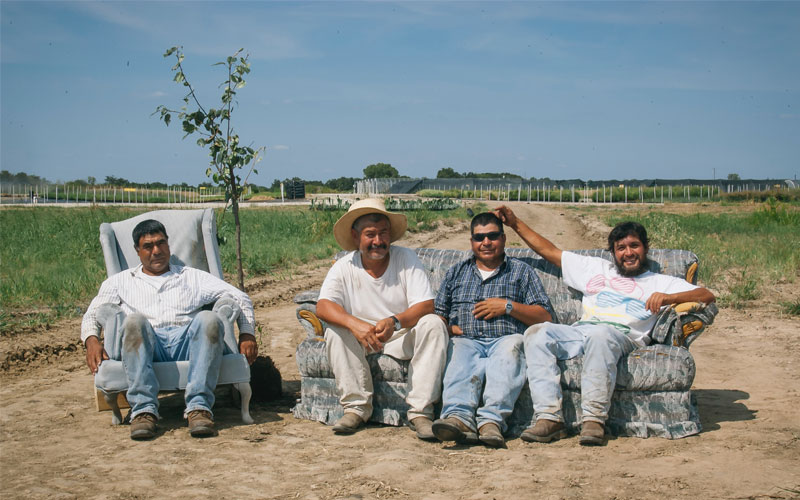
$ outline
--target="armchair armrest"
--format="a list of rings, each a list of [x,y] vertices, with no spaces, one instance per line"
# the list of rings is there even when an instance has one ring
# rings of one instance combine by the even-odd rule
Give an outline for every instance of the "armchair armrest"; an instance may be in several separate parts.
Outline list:
[[[706,327],[712,324],[718,312],[718,308],[715,303],[706,304],[699,302],[689,302],[669,306],[660,312],[656,322],[650,334],[653,343],[657,343],[689,348],[690,344],[704,331]]]

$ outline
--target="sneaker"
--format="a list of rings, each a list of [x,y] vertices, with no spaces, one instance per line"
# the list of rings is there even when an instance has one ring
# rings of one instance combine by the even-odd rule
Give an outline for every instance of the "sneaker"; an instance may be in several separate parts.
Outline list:
[[[436,438],[443,442],[452,441],[459,443],[478,443],[478,435],[459,419],[454,417],[448,417],[443,419],[438,419],[432,423],[432,430]]]
[[[157,417],[151,413],[144,412],[138,414],[132,419],[130,437],[135,440],[142,440],[151,439],[156,436],[156,429]]]
[[[479,440],[488,446],[495,448],[500,448],[505,446],[505,441],[499,426],[493,422],[487,422],[479,428]]]
[[[211,412],[204,410],[192,410],[187,415],[189,430],[191,437],[207,437],[216,435],[213,418]]]
[[[432,420],[424,416],[420,416],[410,420],[408,425],[410,429],[415,431],[418,438],[427,441],[436,441],[437,439],[432,429]]]
[[[364,425],[364,421],[358,414],[351,412],[347,412],[334,424],[333,429],[334,433],[339,434],[353,434]]]
[[[584,421],[582,427],[579,439],[579,444],[586,446],[590,446],[603,445],[605,432],[604,425],[595,421]]]
[[[546,419],[538,419],[534,426],[530,427],[524,431],[521,436],[521,440],[528,442],[535,442],[546,443],[566,437],[565,423]]]

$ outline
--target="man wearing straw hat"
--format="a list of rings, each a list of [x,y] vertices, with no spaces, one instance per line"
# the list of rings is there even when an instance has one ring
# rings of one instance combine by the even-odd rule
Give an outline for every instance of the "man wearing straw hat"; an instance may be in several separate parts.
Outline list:
[[[371,417],[373,388],[370,368],[365,356],[380,351],[395,358],[410,361],[407,403],[409,425],[421,440],[435,440],[431,427],[434,414],[433,405],[440,397],[448,337],[444,322],[434,314],[434,297],[426,272],[414,251],[390,244],[402,237],[407,227],[406,215],[389,213],[380,199],[367,199],[356,202],[334,225],[334,236],[340,247],[350,252],[336,261],[328,273],[321,288],[316,310],[317,316],[329,325],[325,332],[326,350],[335,378],[344,414],[332,428],[337,434],[350,434],[357,431]]]

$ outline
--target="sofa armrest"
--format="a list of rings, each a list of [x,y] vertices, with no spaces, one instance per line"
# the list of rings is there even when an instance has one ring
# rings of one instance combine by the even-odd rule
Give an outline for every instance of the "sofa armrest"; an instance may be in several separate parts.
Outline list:
[[[296,317],[307,333],[309,339],[320,338],[324,337],[324,332],[326,327],[325,323],[316,316],[316,304],[303,303],[298,306],[296,313]]]
[[[659,314],[650,336],[653,343],[663,344],[689,348],[690,344],[704,331],[706,327],[712,324],[718,312],[718,308],[715,303],[706,304],[701,302],[689,302],[667,306]]]

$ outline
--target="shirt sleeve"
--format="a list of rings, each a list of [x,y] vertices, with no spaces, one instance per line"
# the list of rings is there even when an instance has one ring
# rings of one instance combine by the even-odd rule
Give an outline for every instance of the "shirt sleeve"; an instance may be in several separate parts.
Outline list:
[[[406,293],[409,307],[422,302],[436,299],[432,290],[428,276],[421,262],[413,250],[405,249],[405,256],[404,256],[406,272]]]
[[[328,272],[324,280],[319,293],[318,300],[325,299],[344,307],[344,289],[343,270],[344,260],[350,260],[344,256],[335,262]]]
[[[452,302],[452,286],[456,268],[459,264],[456,264],[449,269],[441,283],[434,304],[434,313],[449,320]]]
[[[700,288],[699,286],[691,284],[691,283],[683,279],[666,275],[658,274],[658,284],[656,290],[661,291],[668,294],[685,292]]]
[[[562,264],[562,278],[564,283],[568,286],[585,294],[587,284],[590,278],[598,274],[603,274],[603,267],[607,261],[601,258],[581,255],[572,252],[564,251],[561,258]]]
[[[236,287],[214,276],[209,273],[191,268],[186,268],[198,273],[198,281],[200,286],[202,299],[206,304],[214,302],[224,295],[229,295],[235,300],[241,309],[241,313],[237,319],[237,323],[240,333],[251,334],[255,334],[255,325],[254,310],[252,302],[248,295]]]
[[[525,285],[523,291],[523,296],[526,304],[531,305],[540,305],[550,313],[552,322],[557,322],[556,315],[549,298],[537,273],[527,264],[522,264],[528,269],[525,269],[526,274]]]
[[[113,276],[104,281],[101,286],[97,296],[92,300],[83,317],[81,325],[81,341],[84,345],[89,336],[99,336],[101,328],[97,320],[97,314],[98,308],[104,303],[121,304],[121,299],[118,292],[117,280]]]

